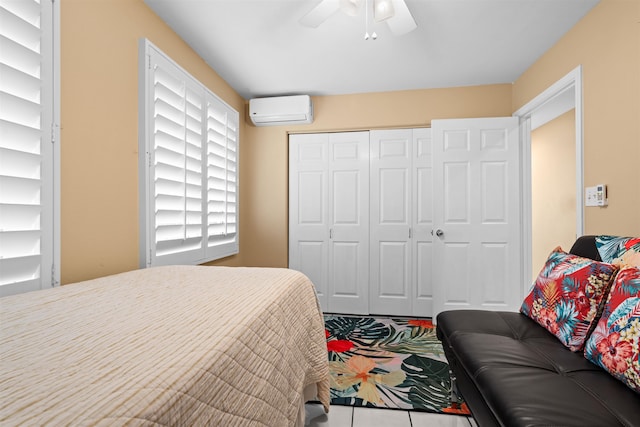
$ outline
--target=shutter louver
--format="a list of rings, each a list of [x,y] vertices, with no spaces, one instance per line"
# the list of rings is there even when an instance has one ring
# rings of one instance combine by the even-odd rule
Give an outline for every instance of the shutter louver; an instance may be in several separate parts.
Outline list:
[[[29,290],[41,288],[42,241],[42,194],[43,178],[41,173],[43,133],[41,124],[43,111],[41,89],[43,84],[41,69],[42,65],[41,40],[43,36],[40,24],[41,8],[39,1],[24,0],[18,1],[0,1],[0,111],[0,286],[10,285],[14,289]]]

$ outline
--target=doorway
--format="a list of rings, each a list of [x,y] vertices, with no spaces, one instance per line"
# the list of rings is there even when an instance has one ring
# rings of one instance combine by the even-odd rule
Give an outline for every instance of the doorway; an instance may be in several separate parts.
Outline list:
[[[575,164],[575,108],[571,110],[548,122],[532,130],[531,135],[532,235],[532,270],[531,281],[535,279],[553,249],[559,246],[567,252],[576,239]]]
[[[571,115],[573,119],[575,145],[573,150],[575,182],[575,199],[574,203],[575,221],[575,237],[581,236],[584,232],[583,187],[583,145],[582,74],[580,65],[513,114],[520,119],[522,147],[522,164],[523,226],[523,280],[524,286],[523,293],[527,293],[532,279],[540,267],[540,252],[550,252],[551,248],[547,250],[548,240],[546,242],[543,234],[541,239],[539,230],[534,234],[533,223],[534,213],[544,201],[544,196],[534,195],[533,188],[542,184],[535,174],[532,144],[534,131],[547,126],[556,126],[563,120],[568,120]],[[549,204],[540,208],[554,209]],[[566,251],[570,248],[562,246]],[[537,180],[534,186],[533,179]],[[565,225],[565,234],[568,232]],[[569,240],[565,235],[564,240]]]

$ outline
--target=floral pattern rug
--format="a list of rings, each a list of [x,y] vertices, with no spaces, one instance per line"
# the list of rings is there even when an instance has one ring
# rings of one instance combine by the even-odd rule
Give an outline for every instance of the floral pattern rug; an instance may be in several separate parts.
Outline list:
[[[469,410],[464,402],[451,403],[451,383],[448,365],[440,342],[436,336],[435,328],[431,321],[426,319],[375,318],[368,317],[328,315],[324,316],[330,369],[331,392],[331,404],[341,405],[389,408],[469,415]]]

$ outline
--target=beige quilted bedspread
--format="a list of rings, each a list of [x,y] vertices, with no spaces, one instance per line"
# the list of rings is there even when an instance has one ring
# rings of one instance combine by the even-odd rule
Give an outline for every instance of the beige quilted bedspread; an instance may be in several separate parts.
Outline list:
[[[172,266],[140,270],[65,286],[0,299],[0,425],[61,425],[283,426],[294,425],[300,409],[303,388],[317,383],[319,399],[328,409],[329,393],[327,357],[323,321],[312,284],[300,273],[286,269]]]

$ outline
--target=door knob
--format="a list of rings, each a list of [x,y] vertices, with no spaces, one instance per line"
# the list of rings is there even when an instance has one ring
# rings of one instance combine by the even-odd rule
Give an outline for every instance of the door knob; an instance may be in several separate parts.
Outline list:
[[[435,230],[435,235],[439,237],[443,236],[444,232],[442,231],[444,230],[439,229]],[[433,230],[432,233],[433,235]]]

